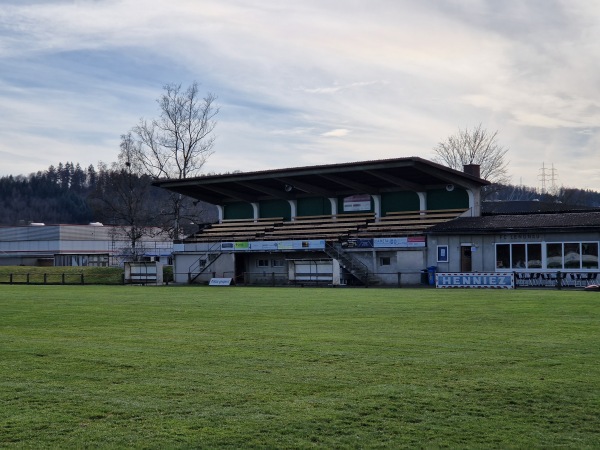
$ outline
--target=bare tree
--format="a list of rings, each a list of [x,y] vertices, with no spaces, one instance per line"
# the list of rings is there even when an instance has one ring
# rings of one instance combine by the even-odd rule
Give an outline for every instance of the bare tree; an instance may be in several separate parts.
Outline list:
[[[198,83],[194,82],[184,91],[180,85],[171,84],[164,86],[164,92],[157,102],[159,106],[159,117],[150,121],[143,119],[131,130],[137,139],[134,146],[136,164],[141,165],[148,174],[155,178],[182,179],[199,175],[202,168],[208,157],[213,154],[214,137],[213,132],[216,125],[215,117],[219,110],[216,104],[216,96],[210,93],[202,98],[199,93]],[[187,203],[180,194],[172,194],[171,199],[172,204],[167,208],[173,219],[171,232],[173,239],[179,239],[179,233],[182,217]]]
[[[481,172],[481,177],[495,184],[508,184],[510,180],[508,173],[508,167],[509,161],[505,160],[508,149],[498,144],[497,139],[498,131],[489,132],[480,124],[471,130],[467,128],[458,131],[456,135],[449,136],[445,141],[439,143],[433,148],[434,154],[433,161],[457,170],[463,170],[463,165],[479,164]]]
[[[143,172],[143,168],[134,158],[137,145],[130,132],[129,133],[121,136],[121,150],[117,162],[113,163],[110,170],[105,166],[101,164],[101,170],[96,183],[96,188],[91,198],[95,210],[101,217],[119,227],[119,234],[129,241],[130,247],[127,251],[131,260],[136,261],[143,252],[140,243],[145,236],[152,236],[153,228],[147,226],[153,221],[154,215],[148,200],[152,178]]]

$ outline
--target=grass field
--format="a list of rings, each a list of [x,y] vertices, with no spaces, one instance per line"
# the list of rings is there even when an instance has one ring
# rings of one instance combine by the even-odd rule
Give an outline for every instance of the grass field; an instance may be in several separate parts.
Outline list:
[[[600,294],[577,291],[511,290],[355,289],[161,287],[119,286],[16,286],[0,285],[0,448],[387,448],[410,447],[492,448],[600,448]]]

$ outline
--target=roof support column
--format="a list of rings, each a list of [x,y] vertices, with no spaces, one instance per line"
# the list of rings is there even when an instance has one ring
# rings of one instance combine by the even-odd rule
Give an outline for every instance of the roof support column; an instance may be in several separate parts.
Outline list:
[[[331,206],[331,215],[333,216],[337,216],[338,212],[338,205],[337,198],[331,198],[331,197],[327,199],[329,199]]]
[[[253,218],[255,222],[258,221],[259,217],[259,203],[255,202],[252,202],[250,203],[253,209]]]
[[[468,188],[466,191],[468,195],[470,212],[472,217],[477,217],[481,216],[481,194],[479,189],[472,190]]]
[[[287,200],[290,206],[290,210],[291,218],[292,221],[296,219],[297,215],[297,200],[291,199],[292,200],[289,199]]]
[[[223,222],[224,216],[224,206],[222,205],[216,205],[218,213],[218,222],[221,223]]]
[[[372,193],[371,197],[373,200],[373,208],[375,217],[375,221],[379,222],[381,215],[381,195],[373,194]]]
[[[419,209],[422,211],[426,211],[427,209],[427,196],[426,192],[416,192],[419,198]]]

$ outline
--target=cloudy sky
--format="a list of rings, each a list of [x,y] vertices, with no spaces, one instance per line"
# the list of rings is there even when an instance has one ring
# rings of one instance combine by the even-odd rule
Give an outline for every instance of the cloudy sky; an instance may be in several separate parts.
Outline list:
[[[512,183],[540,187],[543,163],[549,178],[553,166],[557,185],[600,190],[600,9],[594,0],[307,0],[292,2],[275,0],[0,0],[0,174],[26,174],[68,161],[85,165],[116,161],[120,137],[143,118],[157,117],[156,101],[165,84],[199,82],[201,91],[217,94],[219,107],[215,152],[204,168],[209,172],[264,169],[411,156],[431,158],[434,145],[463,128],[479,125],[498,134],[498,143],[509,148]]]

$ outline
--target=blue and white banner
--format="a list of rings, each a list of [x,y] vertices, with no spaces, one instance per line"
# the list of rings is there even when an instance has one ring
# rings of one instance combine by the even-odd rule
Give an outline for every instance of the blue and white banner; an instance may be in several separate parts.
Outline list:
[[[436,288],[495,288],[514,289],[514,278],[512,273],[436,273]]]
[[[230,286],[232,282],[232,278],[212,278],[209,282],[209,286]]]
[[[221,251],[238,251],[243,252],[252,251],[266,251],[313,250],[321,250],[325,248],[325,240],[288,240],[284,241],[273,241],[229,242],[225,242],[221,243]]]
[[[401,237],[379,238],[373,238],[373,248],[426,248],[426,240],[425,236],[412,236],[410,237]]]

